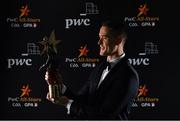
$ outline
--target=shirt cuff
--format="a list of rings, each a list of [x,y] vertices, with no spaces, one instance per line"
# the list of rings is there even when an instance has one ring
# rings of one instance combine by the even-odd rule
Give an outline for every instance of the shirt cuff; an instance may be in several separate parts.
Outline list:
[[[70,108],[73,101],[72,99],[69,99],[67,106],[66,105],[67,110],[67,114],[70,114]]]

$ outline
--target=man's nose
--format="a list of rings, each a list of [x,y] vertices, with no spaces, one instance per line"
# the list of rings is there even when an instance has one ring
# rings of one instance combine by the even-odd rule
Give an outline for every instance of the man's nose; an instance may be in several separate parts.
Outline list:
[[[99,46],[102,42],[101,37],[98,42],[98,44]]]

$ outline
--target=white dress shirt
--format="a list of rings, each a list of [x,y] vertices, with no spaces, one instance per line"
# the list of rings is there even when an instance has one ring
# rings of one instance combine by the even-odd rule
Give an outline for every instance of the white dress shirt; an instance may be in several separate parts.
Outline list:
[[[98,88],[99,87],[101,83],[102,83],[104,79],[114,66],[125,56],[125,53],[122,54],[122,55],[118,57],[111,60],[110,59],[109,61],[107,57],[107,62],[109,62],[111,64],[111,68],[109,71],[107,66],[107,68],[103,70],[100,80],[98,84]]]

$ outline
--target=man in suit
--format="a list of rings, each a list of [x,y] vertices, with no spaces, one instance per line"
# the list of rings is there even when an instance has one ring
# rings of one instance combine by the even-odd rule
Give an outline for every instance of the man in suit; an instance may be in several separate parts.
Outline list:
[[[83,87],[78,94],[75,94],[61,82],[62,88],[61,93],[62,91],[63,96],[55,99],[54,98],[50,98],[49,93],[46,98],[56,104],[62,105],[66,107],[69,114],[73,117],[79,119],[119,119],[124,120],[128,119],[128,115],[130,111],[131,104],[137,93],[139,84],[139,80],[138,75],[134,68],[129,64],[124,52],[124,45],[127,39],[127,35],[123,23],[108,21],[103,23],[100,29],[99,34],[99,38],[98,45],[100,46],[100,50],[99,54],[102,56],[107,56],[107,61],[100,64],[96,67]],[[51,80],[55,79],[61,81],[61,77],[60,77],[58,72],[53,72],[47,71],[45,76],[45,80]]]

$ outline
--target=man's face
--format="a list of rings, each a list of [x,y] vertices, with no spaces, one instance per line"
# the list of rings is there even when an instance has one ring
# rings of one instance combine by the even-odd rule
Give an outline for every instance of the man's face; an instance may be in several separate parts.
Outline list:
[[[114,49],[114,45],[115,47],[113,40],[112,41],[113,37],[110,35],[109,28],[105,26],[103,26],[100,28],[99,35],[99,39],[98,44],[100,47],[100,53],[98,53],[102,56],[107,56],[112,54]]]

